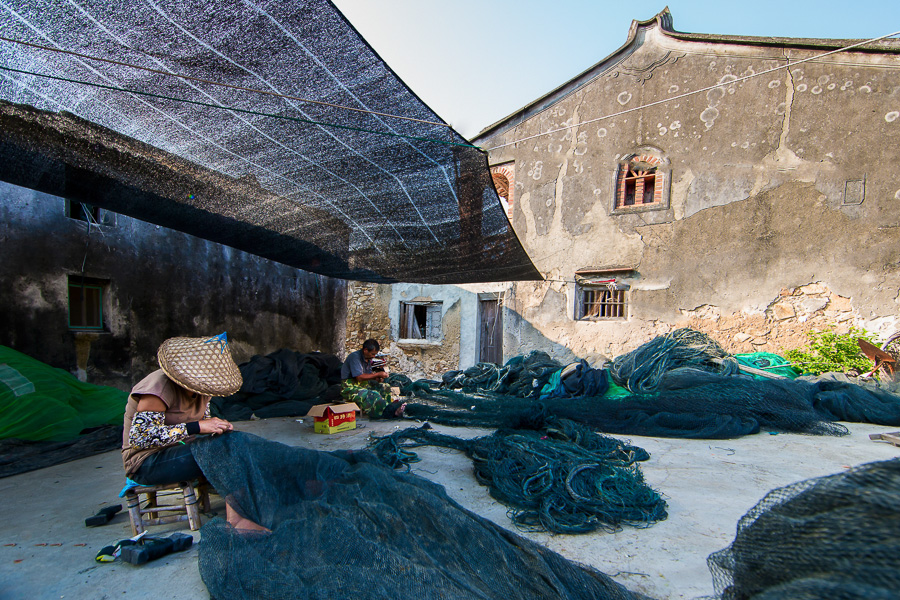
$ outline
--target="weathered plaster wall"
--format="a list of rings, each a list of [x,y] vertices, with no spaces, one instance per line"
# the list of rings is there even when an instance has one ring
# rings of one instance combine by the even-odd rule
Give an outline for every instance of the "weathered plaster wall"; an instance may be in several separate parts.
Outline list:
[[[599,67],[593,80],[513,127],[498,129],[474,142],[489,149],[579,122],[586,124],[489,151],[491,165],[515,161],[516,183],[513,226],[547,283],[516,283],[513,309],[522,322],[508,321],[506,335],[522,349],[547,349],[561,359],[599,355],[615,356],[677,326],[694,325],[714,331],[726,347],[748,350],[766,329],[766,349],[778,351],[795,346],[807,329],[854,324],[884,335],[900,328],[897,317],[900,290],[900,180],[896,168],[900,128],[900,59],[897,54],[842,53],[742,81],[738,79],[825,52],[821,50],[791,49],[679,40],[663,34],[653,24],[639,28],[634,46]],[[671,170],[668,207],[612,215],[616,164],[623,156],[647,150],[665,157]],[[574,272],[581,268],[633,267],[628,321],[586,322],[573,320],[575,297]],[[847,307],[847,311],[797,312],[806,319],[778,319],[774,312],[783,290],[807,289],[810,284],[823,286],[830,301]],[[844,188],[864,179],[865,194],[862,203]],[[672,101],[607,118],[603,117],[666,98]],[[677,96],[719,83],[727,85],[686,97]],[[730,324],[726,329],[714,329],[711,320]]]
[[[65,217],[65,200],[0,182],[0,307],[0,343],[47,363],[72,372],[91,382],[127,388],[156,366],[155,353],[164,338],[178,335],[199,336],[227,331],[237,362],[282,348],[337,353],[342,344],[346,309],[345,282],[300,271],[211,242],[111,213],[111,225],[88,228],[86,223]],[[104,312],[106,332],[80,333],[69,329],[67,275],[81,275],[110,281]]]
[[[512,284],[473,284],[457,286],[445,285],[406,284],[383,285],[352,282],[349,287],[346,354],[360,347],[362,341],[370,337],[379,341],[383,352],[388,355],[390,370],[414,378],[438,378],[447,371],[467,368],[477,363],[479,347],[479,294],[495,294],[506,299]],[[413,302],[441,302],[441,340],[413,340],[400,338],[400,303]],[[517,346],[504,346],[504,359],[517,354]],[[504,309],[504,319],[516,317],[510,310]]]

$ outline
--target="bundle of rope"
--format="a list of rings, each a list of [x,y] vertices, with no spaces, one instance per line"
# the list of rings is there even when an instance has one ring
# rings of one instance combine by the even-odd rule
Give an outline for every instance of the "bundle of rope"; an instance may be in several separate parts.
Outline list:
[[[659,336],[629,353],[616,357],[609,367],[610,375],[617,384],[625,387],[634,394],[645,394],[655,392],[664,374],[675,369],[686,367],[708,371],[724,375],[733,375],[739,373],[739,363],[714,340],[705,334],[688,328],[681,328],[663,336]]]
[[[625,524],[644,528],[667,517],[665,501],[645,483],[637,462],[650,459],[645,450],[596,433],[573,421],[543,416],[530,423],[522,423],[520,428],[499,430],[491,435],[472,439],[463,439],[435,432],[428,425],[399,431],[387,436],[371,438],[370,447],[381,461],[395,468],[407,467],[419,458],[409,449],[421,446],[438,446],[460,450],[473,460],[476,479],[489,488],[491,496],[509,507],[509,516],[516,526],[526,530],[573,534],[590,532],[600,529],[613,532]]]

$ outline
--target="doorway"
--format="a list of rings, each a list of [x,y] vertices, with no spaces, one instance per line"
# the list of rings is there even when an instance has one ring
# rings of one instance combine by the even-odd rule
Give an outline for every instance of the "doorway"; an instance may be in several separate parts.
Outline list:
[[[486,297],[479,296],[480,321],[479,326],[479,355],[478,362],[494,363],[498,365],[502,364],[503,353],[502,346],[502,333],[503,329],[502,316],[502,307],[498,295],[491,294]]]

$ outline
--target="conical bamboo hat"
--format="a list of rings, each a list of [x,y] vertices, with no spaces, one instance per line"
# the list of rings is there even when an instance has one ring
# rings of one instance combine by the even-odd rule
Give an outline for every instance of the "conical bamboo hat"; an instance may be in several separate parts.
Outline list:
[[[242,384],[242,377],[238,367],[232,358],[226,332],[210,338],[196,338],[178,337],[165,340],[160,347],[157,355],[160,366],[167,376],[179,385],[190,391],[203,395],[218,396],[230,396],[239,390]]]

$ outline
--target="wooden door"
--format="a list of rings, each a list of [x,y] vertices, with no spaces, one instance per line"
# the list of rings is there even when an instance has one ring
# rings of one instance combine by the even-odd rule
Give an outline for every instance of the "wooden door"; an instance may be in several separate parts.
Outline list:
[[[480,348],[478,361],[501,365],[503,356],[502,345],[502,312],[499,300],[495,299],[482,299],[480,303]]]

